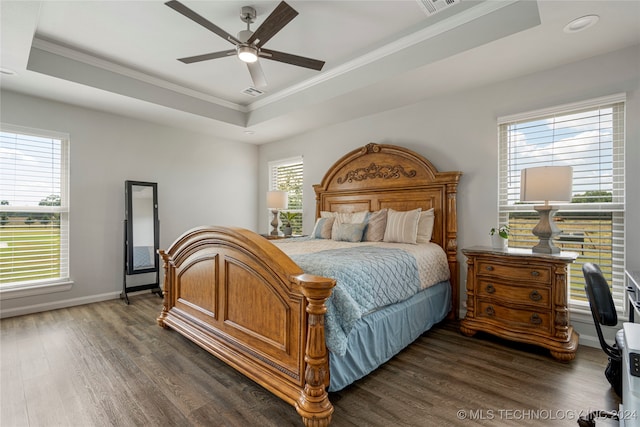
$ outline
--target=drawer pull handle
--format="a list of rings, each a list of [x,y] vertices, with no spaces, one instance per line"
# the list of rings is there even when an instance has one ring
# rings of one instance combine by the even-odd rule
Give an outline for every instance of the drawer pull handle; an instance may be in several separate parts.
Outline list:
[[[542,295],[536,290],[533,290],[529,295],[530,299],[533,301],[539,301],[542,299]]]
[[[539,325],[542,323],[542,319],[541,318],[538,314],[534,313],[535,314],[532,314],[530,318],[530,322],[535,325]]]
[[[534,271],[531,272],[531,275],[535,277],[541,276],[540,275],[540,273],[539,272],[534,270]]]
[[[486,287],[486,292],[490,294],[496,293],[495,292],[495,288],[492,284],[488,284]]]
[[[489,316],[493,316],[495,315],[495,311],[493,307],[492,306],[488,306],[485,310],[485,313]]]
[[[494,267],[490,265],[486,267],[486,270],[491,271],[495,270],[494,269]]]

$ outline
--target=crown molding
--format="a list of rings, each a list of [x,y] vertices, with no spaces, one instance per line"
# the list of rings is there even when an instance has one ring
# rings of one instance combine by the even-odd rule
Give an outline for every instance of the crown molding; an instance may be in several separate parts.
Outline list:
[[[192,89],[185,87],[115,63],[40,37],[36,33],[31,46],[52,54],[60,56],[111,72],[115,73],[152,85],[176,92],[240,112],[245,113],[249,111],[247,107]]]
[[[324,72],[314,77],[262,98],[248,105],[248,110],[253,111],[323,83],[389,56],[428,40],[446,32],[520,1],[528,0],[509,0],[495,1],[487,0],[467,9],[385,45],[370,52]]]

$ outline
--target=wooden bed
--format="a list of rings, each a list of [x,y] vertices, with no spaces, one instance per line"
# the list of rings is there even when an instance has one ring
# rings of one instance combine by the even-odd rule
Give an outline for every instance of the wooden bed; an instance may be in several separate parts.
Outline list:
[[[330,297],[335,280],[306,274],[285,254],[266,239],[246,229],[210,226],[193,229],[178,238],[167,251],[159,251],[164,263],[164,303],[158,322],[160,326],[175,330],[294,406],[307,426],[328,426],[334,411],[326,390],[329,383],[329,367],[324,328],[325,301]],[[371,143],[345,155],[330,168],[319,185],[313,186],[316,193],[316,217],[322,211],[351,212],[389,208],[399,211],[434,208],[435,220],[432,240],[445,250],[450,271],[450,280],[453,305],[448,317],[455,318],[458,311],[458,283],[456,195],[460,172],[438,172],[428,160],[409,150],[395,146]]]

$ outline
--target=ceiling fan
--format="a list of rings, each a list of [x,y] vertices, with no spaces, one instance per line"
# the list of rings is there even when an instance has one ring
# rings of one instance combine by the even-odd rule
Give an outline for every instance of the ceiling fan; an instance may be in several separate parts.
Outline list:
[[[263,58],[320,71],[326,62],[318,60],[262,48],[265,44],[299,13],[284,1],[279,4],[259,27],[253,33],[250,29],[250,24],[254,22],[256,17],[256,12],[254,8],[249,6],[241,7],[240,19],[247,24],[247,29],[239,32],[237,37],[235,37],[176,0],[172,0],[165,3],[166,5],[233,44],[236,48],[228,50],[177,59],[186,64],[235,55],[241,60],[246,63],[254,85],[259,88],[267,87],[266,79],[258,58]]]

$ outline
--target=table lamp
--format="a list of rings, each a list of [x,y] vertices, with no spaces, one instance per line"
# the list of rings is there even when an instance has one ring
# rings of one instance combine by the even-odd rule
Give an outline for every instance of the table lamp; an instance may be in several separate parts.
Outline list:
[[[288,205],[288,193],[285,191],[281,191],[275,190],[273,191],[268,191],[266,203],[267,203],[267,208],[271,210],[273,215],[273,219],[271,222],[272,229],[270,234],[273,236],[278,236],[278,211],[282,209],[286,209]]]
[[[560,248],[555,246],[552,239],[561,232],[552,219],[558,208],[550,205],[549,202],[570,202],[572,195],[572,166],[544,166],[524,169],[521,172],[520,202],[544,202],[544,205],[533,206],[540,216],[538,224],[532,230],[533,234],[539,238],[538,244],[531,249],[535,253],[554,254],[560,252]]]

